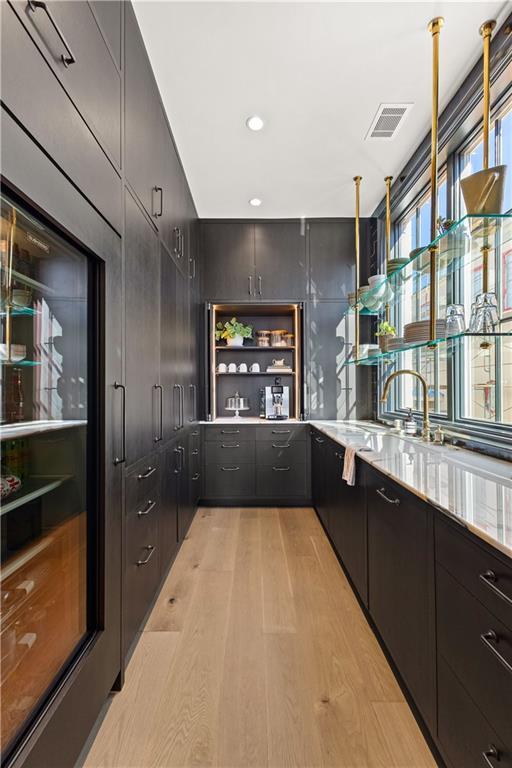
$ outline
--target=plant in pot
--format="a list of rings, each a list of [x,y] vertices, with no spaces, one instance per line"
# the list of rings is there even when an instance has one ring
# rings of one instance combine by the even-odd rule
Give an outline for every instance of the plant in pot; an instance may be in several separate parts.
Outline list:
[[[379,324],[378,329],[376,333],[376,337],[378,338],[379,345],[382,352],[387,352],[389,339],[395,337],[396,333],[396,328],[386,321],[381,321]]]
[[[234,347],[239,347],[243,346],[245,338],[252,338],[252,334],[253,330],[251,326],[245,325],[238,321],[236,317],[234,317],[224,323],[218,322],[216,326],[215,336],[217,341],[222,340],[226,341],[227,346]]]

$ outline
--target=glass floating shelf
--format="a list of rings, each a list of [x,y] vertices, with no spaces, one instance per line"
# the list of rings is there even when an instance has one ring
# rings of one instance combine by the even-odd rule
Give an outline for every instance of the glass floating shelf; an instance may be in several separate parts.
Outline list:
[[[6,360],[0,360],[1,366],[24,367],[33,367],[42,365],[42,361],[24,360],[26,359],[17,362]]]
[[[287,370],[283,372],[270,372],[266,371],[254,372],[216,372],[216,376],[253,376],[251,377],[260,376],[270,376],[274,377],[279,376],[287,376],[294,375],[294,371]]]
[[[25,308],[17,307],[12,307],[10,310],[4,309],[0,311],[0,317],[6,317],[9,313],[12,317],[27,316],[35,316],[40,314],[36,309],[29,307],[23,307]]]
[[[503,338],[512,340],[512,331],[507,333],[477,334],[466,332],[456,335],[448,337],[438,338],[431,342],[427,340],[404,345],[399,348],[384,352],[380,352],[369,356],[355,359],[347,359],[346,365],[358,365],[367,366],[378,365],[379,363],[394,362],[398,355],[412,350],[424,348],[433,350],[440,345],[460,342],[466,339],[472,339],[489,340],[489,345],[493,345],[493,342]]]
[[[412,279],[423,281],[429,278],[430,251],[435,247],[437,255],[437,271],[438,279],[448,278],[462,270],[467,271],[481,262],[484,247],[492,253],[498,246],[502,251],[512,246],[512,213],[496,216],[473,216],[467,215],[454,223],[450,229],[440,235],[431,243],[411,252],[410,257],[398,266],[391,274],[374,284],[371,288],[360,295],[359,299],[363,306],[360,314],[377,314],[384,311],[386,303],[392,305],[400,299],[405,285]]]
[[[252,346],[248,345],[246,346],[236,347],[224,345],[215,346],[215,351],[221,351],[221,350],[233,352],[261,351],[263,352],[267,351],[282,351],[293,350],[297,347],[293,346],[273,346],[264,347]]]

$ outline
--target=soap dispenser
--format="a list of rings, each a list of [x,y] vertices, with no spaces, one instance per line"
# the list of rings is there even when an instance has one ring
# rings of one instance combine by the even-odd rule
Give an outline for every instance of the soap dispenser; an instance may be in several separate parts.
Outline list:
[[[404,422],[404,426],[405,434],[411,436],[415,436],[417,433],[417,425],[415,420],[412,415],[412,409],[408,408],[407,416]]]

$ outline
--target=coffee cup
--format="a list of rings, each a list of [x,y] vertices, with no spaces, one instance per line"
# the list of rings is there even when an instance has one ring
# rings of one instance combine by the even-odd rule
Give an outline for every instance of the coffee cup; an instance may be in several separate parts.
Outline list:
[[[241,373],[246,373],[248,372],[248,368],[246,363],[240,363],[238,367],[238,372]]]
[[[272,361],[272,365],[276,367],[284,367],[285,363],[284,358],[282,359],[273,359]]]
[[[227,371],[227,365],[224,363],[220,363],[217,369],[218,373],[226,373]]]
[[[260,367],[259,363],[253,363],[250,367],[251,374],[252,373],[259,373],[260,371]]]
[[[229,363],[228,368],[228,373],[235,373],[237,372],[237,368],[236,363]]]

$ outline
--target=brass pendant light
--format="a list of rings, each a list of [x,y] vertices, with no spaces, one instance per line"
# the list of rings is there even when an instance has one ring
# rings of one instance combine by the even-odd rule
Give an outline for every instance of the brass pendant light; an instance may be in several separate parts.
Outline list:
[[[388,269],[390,260],[391,238],[391,207],[390,200],[392,176],[388,176],[384,179],[386,186],[386,216],[385,239],[385,270],[386,280],[388,277]],[[388,324],[390,321],[390,310],[389,301],[387,301],[385,307],[385,319]]]
[[[437,231],[438,205],[438,126],[439,104],[439,43],[440,31],[444,23],[444,17],[436,17],[429,22],[428,29],[432,36],[433,54],[432,99],[431,155],[431,215],[430,238],[432,244],[429,249],[430,255],[430,342],[434,341],[436,337],[437,317],[437,257],[438,247],[432,243],[436,239]]]
[[[355,359],[359,360],[360,336],[360,320],[359,316],[360,308],[359,296],[360,280],[360,184],[362,180],[362,176],[355,176],[353,180],[355,184],[355,260],[356,264],[355,287],[356,292],[355,303],[355,332],[354,355]]]

